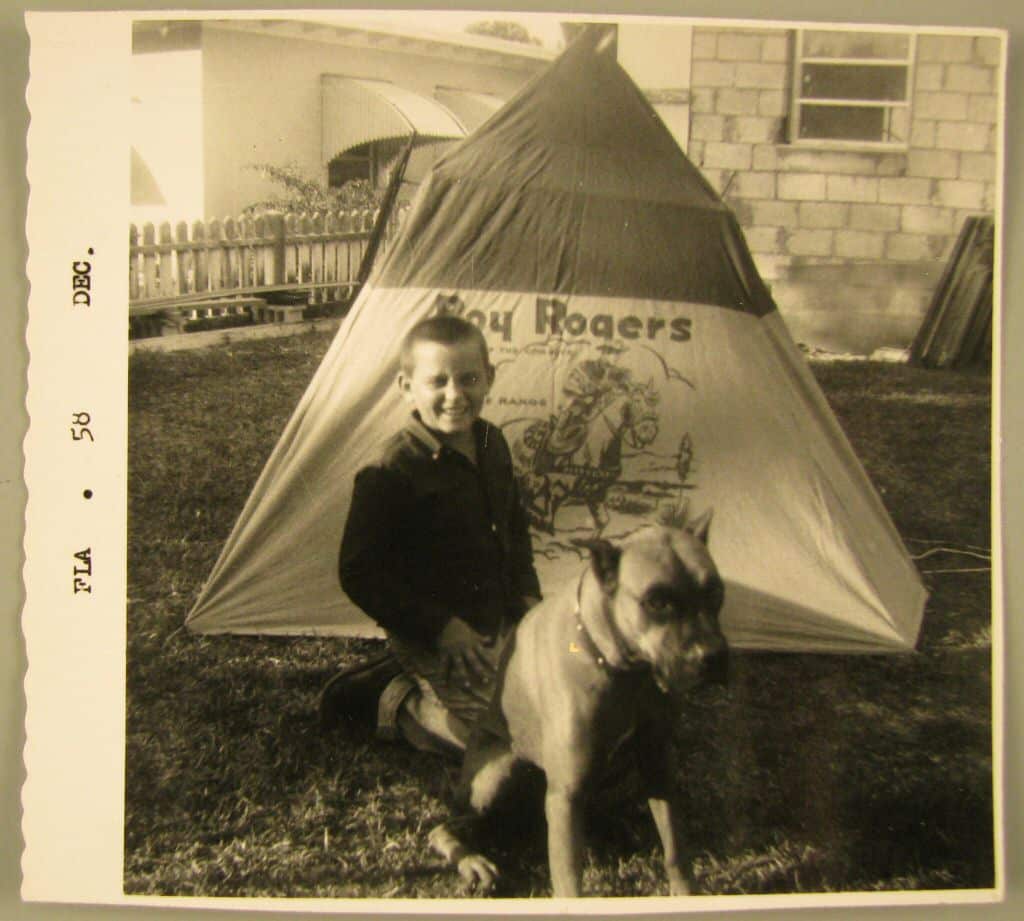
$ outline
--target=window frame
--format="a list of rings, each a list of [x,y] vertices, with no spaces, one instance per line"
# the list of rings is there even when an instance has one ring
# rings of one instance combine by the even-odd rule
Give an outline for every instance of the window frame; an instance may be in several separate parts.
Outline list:
[[[870,29],[843,29],[818,26],[813,29],[795,29],[795,35],[788,137],[792,147],[845,151],[905,152],[909,149],[913,112],[913,102],[917,56],[917,32],[900,30]],[[802,107],[807,105],[826,106],[856,106],[886,109],[905,109],[907,114],[907,138],[902,141],[876,141],[861,139],[817,138],[800,138]],[[805,64],[820,65],[851,66],[906,67],[906,91],[904,100],[881,100],[875,99],[803,97],[802,89]],[[907,58],[842,58],[810,57],[804,56],[804,40],[807,32],[854,32],[870,34],[896,34],[908,37]]]
[[[327,184],[329,188],[340,188],[353,178],[345,179],[342,183],[332,184],[331,167],[333,163],[346,161],[352,164],[365,165],[367,176],[352,177],[356,180],[368,181],[372,185],[376,185],[380,165],[377,147],[378,141],[369,141],[333,158],[327,163]],[[367,147],[366,154],[350,152],[361,147]]]

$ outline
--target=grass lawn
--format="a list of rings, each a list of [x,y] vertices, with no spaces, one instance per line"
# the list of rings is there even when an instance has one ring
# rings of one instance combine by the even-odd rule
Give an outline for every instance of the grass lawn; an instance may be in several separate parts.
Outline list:
[[[439,897],[458,895],[458,879],[427,850],[426,834],[445,814],[444,789],[453,768],[443,761],[344,732],[321,734],[315,718],[315,693],[334,668],[373,649],[373,641],[194,636],[179,628],[277,437],[330,341],[329,333],[168,354],[136,354],[130,366],[128,689],[125,890],[131,893],[220,896]],[[940,549],[988,550],[990,377],[983,374],[924,371],[890,364],[816,364],[814,371],[913,554],[931,592],[918,651],[913,655],[874,657],[747,654],[735,656],[729,689],[697,699],[680,721],[680,775],[696,875],[702,891],[717,894],[988,887],[993,884],[990,591],[986,561]],[[600,896],[665,892],[653,823],[639,802],[597,802],[591,812],[585,887]],[[532,826],[493,842],[506,896],[544,896],[549,890],[541,819]]]

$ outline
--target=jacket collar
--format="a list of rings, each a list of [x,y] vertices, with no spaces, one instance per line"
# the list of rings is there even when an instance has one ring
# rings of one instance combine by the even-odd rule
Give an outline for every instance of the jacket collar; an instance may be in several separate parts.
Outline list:
[[[405,432],[413,441],[426,450],[436,459],[446,447],[437,437],[422,421],[417,411],[413,411],[405,426]],[[486,432],[490,424],[479,418],[473,422],[473,431],[478,449],[487,444]]]

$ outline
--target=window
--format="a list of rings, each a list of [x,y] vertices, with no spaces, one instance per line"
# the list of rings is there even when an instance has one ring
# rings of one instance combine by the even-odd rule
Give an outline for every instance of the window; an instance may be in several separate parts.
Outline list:
[[[910,130],[910,95],[915,37],[906,33],[882,32],[798,30],[797,40],[790,139],[792,143],[818,146],[899,149],[907,148]]]
[[[353,148],[331,160],[328,165],[328,185],[332,188],[338,188],[350,181],[357,180],[368,180],[373,182],[375,175],[375,161],[372,141]]]

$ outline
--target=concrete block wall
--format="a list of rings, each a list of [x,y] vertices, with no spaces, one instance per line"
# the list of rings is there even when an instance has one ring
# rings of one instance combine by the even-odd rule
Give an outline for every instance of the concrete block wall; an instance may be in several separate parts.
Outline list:
[[[989,36],[919,34],[913,83],[911,134],[907,151],[825,150],[787,143],[795,33],[785,29],[742,30],[696,27],[693,38],[691,82],[692,106],[689,155],[736,213],[756,261],[797,341],[835,350],[869,352],[878,346],[907,346],[920,325],[943,266],[966,216],[995,207],[999,40]],[[867,263],[871,272],[850,271]]]

